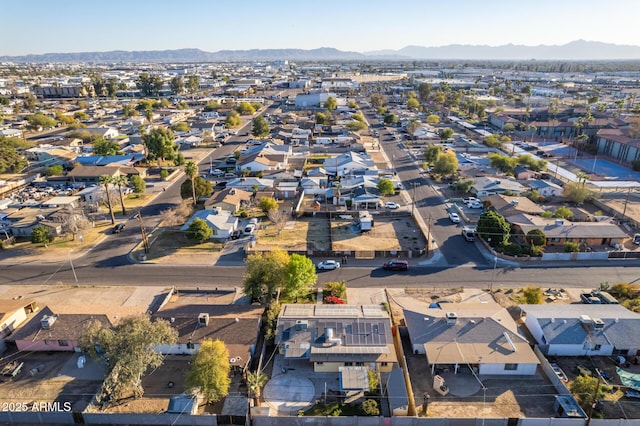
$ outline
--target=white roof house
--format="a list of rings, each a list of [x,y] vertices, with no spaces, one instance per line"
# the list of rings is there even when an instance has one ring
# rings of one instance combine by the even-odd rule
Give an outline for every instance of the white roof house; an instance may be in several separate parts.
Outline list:
[[[350,151],[334,157],[325,159],[322,167],[330,174],[337,174],[339,176],[343,176],[348,175],[355,171],[359,170],[376,169],[375,163],[369,156]]]
[[[238,218],[232,215],[230,211],[218,209],[214,209],[212,210],[201,210],[196,212],[180,229],[182,231],[187,231],[191,223],[196,219],[203,219],[212,230],[213,234],[212,239],[226,239],[230,237],[232,232],[238,227]]]

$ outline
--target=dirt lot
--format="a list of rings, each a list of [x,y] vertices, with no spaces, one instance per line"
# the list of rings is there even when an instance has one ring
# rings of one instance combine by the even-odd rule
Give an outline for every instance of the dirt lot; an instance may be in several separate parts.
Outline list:
[[[74,411],[82,411],[89,403],[100,388],[102,381],[95,377],[85,378],[72,376],[65,373],[65,365],[73,364],[77,358],[77,354],[65,352],[61,353],[32,353],[23,357],[15,356],[10,359],[17,359],[25,364],[22,370],[14,379],[0,383],[0,401],[10,401],[30,403],[37,402],[52,402],[57,401],[61,403],[70,402]],[[85,371],[79,370],[81,376]],[[88,362],[85,368],[90,368]]]
[[[305,251],[307,250],[322,251],[330,249],[329,233],[329,227],[326,218],[321,218],[306,217],[293,221],[289,221],[284,227],[279,234],[275,226],[268,224],[265,230],[264,227],[257,232],[255,250],[269,250],[276,247],[286,250],[297,251]]]
[[[331,230],[333,243],[331,248],[335,251],[357,251],[365,247],[371,250],[389,251],[394,250],[420,250],[426,246],[426,242],[410,216],[400,216],[388,217],[374,216],[375,224],[370,232],[362,233],[351,220],[335,219],[331,222]]]
[[[210,241],[200,244],[192,240],[186,238],[183,232],[172,229],[166,229],[155,236],[150,236],[150,251],[147,255],[147,261],[156,262],[178,264],[212,264],[222,248],[222,243]],[[142,253],[141,246],[135,252],[136,256]]]

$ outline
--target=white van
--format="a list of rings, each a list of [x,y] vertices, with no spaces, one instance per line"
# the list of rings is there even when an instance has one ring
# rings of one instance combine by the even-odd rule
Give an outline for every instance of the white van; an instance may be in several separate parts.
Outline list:
[[[463,237],[464,237],[466,241],[472,242],[475,241],[475,230],[471,228],[463,227],[461,233]]]

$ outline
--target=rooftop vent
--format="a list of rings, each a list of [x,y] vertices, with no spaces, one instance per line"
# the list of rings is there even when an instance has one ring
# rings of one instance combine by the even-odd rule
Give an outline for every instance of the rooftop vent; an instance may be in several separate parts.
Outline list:
[[[593,326],[594,330],[603,330],[604,328],[604,322],[601,320],[603,319],[595,318],[593,321]]]
[[[565,222],[561,219],[556,219],[555,224],[557,226],[562,226],[564,223]]]
[[[590,324],[592,320],[591,320],[590,316],[586,315],[580,315],[580,322],[583,324]]]
[[[198,327],[203,327],[208,326],[209,322],[209,314],[205,313],[200,313],[198,316]]]
[[[57,317],[53,315],[44,315],[41,320],[40,323],[42,328],[44,329],[48,329],[54,324],[57,319]]]
[[[334,329],[332,328],[325,328],[325,343],[328,343],[341,344],[341,340],[339,337],[335,337],[334,334]]]
[[[455,325],[457,322],[458,317],[456,313],[454,312],[449,312],[447,313],[446,314],[446,319],[447,325]]]

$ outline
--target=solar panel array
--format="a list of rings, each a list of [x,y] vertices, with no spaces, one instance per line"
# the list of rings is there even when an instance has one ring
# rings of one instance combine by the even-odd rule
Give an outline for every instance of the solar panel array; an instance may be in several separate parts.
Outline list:
[[[295,304],[291,304],[285,306],[284,316],[289,317],[293,317],[304,318],[311,317],[313,313],[313,305]]]
[[[312,347],[311,350],[312,354],[320,355],[321,354],[385,354],[390,352],[388,346],[332,346],[330,347]]]
[[[384,323],[380,322],[358,321],[347,326],[347,331],[352,331],[345,333],[343,344],[349,346],[381,346],[387,344],[386,328]]]
[[[363,305],[362,307],[362,311],[365,317],[379,317],[377,318],[385,317],[388,315],[384,307],[376,305]]]
[[[358,307],[354,305],[355,306],[343,305],[312,305],[315,306],[315,317],[357,317],[359,313]]]

